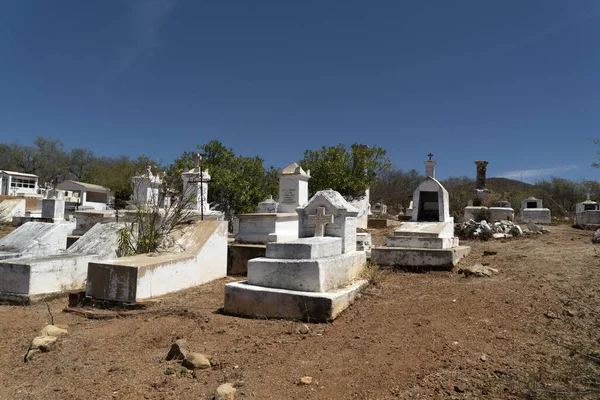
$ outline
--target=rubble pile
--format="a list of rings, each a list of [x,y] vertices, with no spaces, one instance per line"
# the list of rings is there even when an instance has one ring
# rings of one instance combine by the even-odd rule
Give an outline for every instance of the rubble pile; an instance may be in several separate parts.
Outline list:
[[[461,239],[473,239],[486,240],[504,238],[523,235],[522,234],[530,232],[528,230],[524,232],[519,225],[517,225],[510,221],[497,221],[490,223],[484,220],[478,222],[472,219],[469,220],[469,221],[457,224],[455,228],[456,235]]]

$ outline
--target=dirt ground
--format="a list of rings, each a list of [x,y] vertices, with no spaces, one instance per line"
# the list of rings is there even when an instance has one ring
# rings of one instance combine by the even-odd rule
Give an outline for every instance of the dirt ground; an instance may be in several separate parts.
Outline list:
[[[565,397],[576,391],[588,398],[599,398],[596,385],[600,380],[594,358],[599,345],[600,281],[600,245],[591,244],[592,232],[556,225],[546,234],[489,242],[462,242],[473,247],[470,254],[460,265],[484,263],[500,271],[491,278],[467,278],[455,272],[410,273],[390,270],[353,305],[331,324],[309,324],[309,334],[296,333],[299,322],[237,318],[221,314],[225,284],[236,279],[229,278],[166,297],[152,307],[118,319],[96,320],[62,312],[68,303],[65,297],[48,302],[56,324],[68,325],[70,333],[51,352],[39,354],[26,365],[22,358],[31,340],[49,320],[46,303],[29,306],[0,305],[0,399],[210,399],[221,382],[232,382],[238,387],[236,399],[405,399],[420,398],[493,399]],[[171,344],[178,338],[186,339],[194,351],[212,355],[214,368],[191,373],[174,361],[164,361]],[[298,385],[300,377],[312,376],[311,385]]]

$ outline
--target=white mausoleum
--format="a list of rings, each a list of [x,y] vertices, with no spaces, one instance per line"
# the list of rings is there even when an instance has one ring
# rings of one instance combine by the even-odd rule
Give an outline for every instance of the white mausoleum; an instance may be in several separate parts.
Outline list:
[[[0,195],[18,196],[37,195],[39,187],[38,184],[38,176],[33,174],[24,173],[4,170],[0,170]]]
[[[107,208],[108,198],[110,193],[110,189],[99,185],[92,184],[71,180],[67,180],[56,185],[56,189],[61,190],[75,192],[80,201],[79,206],[92,208],[96,210],[106,210]]]

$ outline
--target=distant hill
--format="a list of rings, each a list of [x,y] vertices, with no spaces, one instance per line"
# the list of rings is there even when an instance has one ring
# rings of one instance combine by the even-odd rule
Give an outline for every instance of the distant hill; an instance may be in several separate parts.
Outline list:
[[[527,183],[515,180],[504,178],[487,178],[486,181],[486,188],[494,192],[500,193],[507,192],[535,191],[534,185]]]

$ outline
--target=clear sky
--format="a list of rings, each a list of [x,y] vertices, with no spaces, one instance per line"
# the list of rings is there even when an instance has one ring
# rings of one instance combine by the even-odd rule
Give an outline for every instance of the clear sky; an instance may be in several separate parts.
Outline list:
[[[62,139],[67,148],[87,147],[99,155],[146,155],[167,164],[186,150],[215,138],[241,155],[260,155],[268,165],[283,167],[302,158],[303,150],[356,142],[385,147],[395,167],[423,170],[427,152],[434,152],[438,178],[462,175],[475,176],[474,159],[489,160],[488,176],[504,176],[531,182],[552,175],[574,179],[600,179],[600,170],[589,167],[600,148],[587,139],[600,137],[600,0],[452,0],[342,0],[95,0],[0,0],[0,141],[30,144],[35,135]]]

